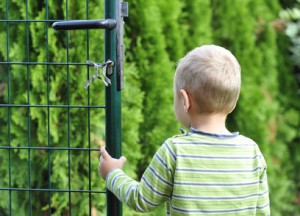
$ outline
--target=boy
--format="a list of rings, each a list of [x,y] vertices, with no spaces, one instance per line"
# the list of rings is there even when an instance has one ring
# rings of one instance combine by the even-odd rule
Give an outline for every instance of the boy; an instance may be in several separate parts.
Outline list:
[[[118,159],[112,159],[103,146],[101,150],[101,160],[99,166],[99,172],[102,178],[106,180],[107,188],[113,192],[120,200],[135,210],[143,212],[150,211],[163,203],[167,201],[167,215],[270,215],[268,186],[267,182],[266,163],[256,143],[250,139],[236,133],[232,133],[227,130],[225,124],[227,115],[232,112],[236,105],[239,96],[241,83],[240,66],[235,57],[227,50],[221,47],[213,45],[206,45],[194,49],[181,59],[176,70],[174,81],[174,106],[177,119],[184,125],[190,128],[190,132],[167,139],[157,152],[142,177],[141,182],[136,182],[125,174],[121,169],[126,161],[125,156]]]

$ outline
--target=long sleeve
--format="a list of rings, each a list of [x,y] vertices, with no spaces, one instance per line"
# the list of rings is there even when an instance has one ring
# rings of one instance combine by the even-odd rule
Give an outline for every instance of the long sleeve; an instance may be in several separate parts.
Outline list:
[[[160,148],[156,153],[151,162],[149,166],[144,173],[140,182],[134,180],[128,176],[120,169],[116,169],[110,172],[107,177],[106,182],[107,188],[115,194],[118,198],[120,200],[136,211],[145,212],[150,211],[158,206],[168,200],[172,192],[173,186],[173,178],[175,163],[175,158],[172,146],[166,141]]]

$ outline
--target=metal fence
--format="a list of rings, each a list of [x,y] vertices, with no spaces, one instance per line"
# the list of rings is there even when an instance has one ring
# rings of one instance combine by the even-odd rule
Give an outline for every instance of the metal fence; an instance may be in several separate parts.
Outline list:
[[[60,9],[65,19],[51,17],[55,1],[46,0],[42,2],[25,0],[19,3],[7,0],[0,3],[0,144],[0,215],[95,215],[106,214],[111,216],[123,214],[120,202],[110,192],[105,190],[104,181],[101,182],[97,172],[99,153],[99,147],[105,143],[112,156],[117,157],[121,156],[121,91],[123,87],[123,18],[127,13],[127,5],[118,0],[106,0],[103,9],[104,20],[90,20],[89,16],[91,5],[89,0],[85,1],[85,16],[76,21],[68,21],[72,2],[67,1],[60,1],[56,4],[64,5],[64,9]],[[91,47],[91,43],[101,42],[102,32],[99,28],[104,29],[105,43],[100,44],[104,48],[94,51]],[[75,51],[80,48],[85,52],[79,55]],[[78,44],[79,38],[84,38],[84,43]],[[70,30],[77,30],[82,32],[74,34]],[[57,53],[63,53],[61,58],[54,55]],[[96,63],[90,62],[85,60],[95,60]],[[40,12],[34,10],[42,7]]]

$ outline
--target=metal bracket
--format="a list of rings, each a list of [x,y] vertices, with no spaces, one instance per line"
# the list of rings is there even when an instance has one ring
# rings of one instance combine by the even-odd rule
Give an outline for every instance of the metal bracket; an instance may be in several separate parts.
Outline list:
[[[118,90],[122,90],[124,87],[124,58],[125,48],[123,40],[124,34],[124,17],[128,17],[128,3],[126,2],[122,2],[122,0],[120,0],[119,5],[118,16],[117,16],[119,19],[117,23],[118,23],[116,29],[117,40],[116,47],[116,70],[118,74],[117,75],[117,88]]]
[[[84,88],[86,89],[89,87],[93,80],[97,79],[101,79],[106,87],[111,85],[111,80],[105,75],[111,75],[113,71],[112,69],[114,65],[114,62],[110,60],[107,60],[106,62],[99,64],[96,63],[88,60],[86,62],[87,65],[95,68],[96,70],[96,74],[95,74],[85,83]],[[103,68],[102,69],[102,74],[98,72],[99,67]]]
[[[128,3],[126,2],[121,2],[121,16],[124,17],[128,17]]]

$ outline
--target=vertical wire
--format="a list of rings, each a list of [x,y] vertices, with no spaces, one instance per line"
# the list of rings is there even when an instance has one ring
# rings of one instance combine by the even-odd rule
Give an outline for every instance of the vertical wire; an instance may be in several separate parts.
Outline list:
[[[48,148],[49,146],[48,155],[48,190],[49,188],[48,195],[48,203],[49,207],[48,211],[50,216],[51,214],[51,170],[51,153],[50,146],[51,148],[50,123],[50,79],[49,66],[47,63],[46,67],[47,81],[47,119],[48,123],[47,121],[48,132],[47,130],[48,136]],[[48,64],[49,60],[49,56],[48,37],[48,24],[46,20],[45,24],[45,32],[46,42],[45,46],[46,50],[46,61]],[[45,5],[46,9],[46,13],[45,17],[47,21],[48,19],[48,0],[46,0]]]
[[[28,122],[28,132],[27,136],[28,140],[28,175],[29,201],[29,215],[31,216],[32,214],[32,200],[31,181],[31,148],[30,150],[31,144],[31,138],[30,134],[31,130],[30,117],[30,73],[29,66],[28,63],[26,67],[27,77],[27,91],[28,109],[28,117],[27,115]],[[26,48],[27,57],[26,61],[29,62],[30,58],[29,57],[30,52],[29,49],[29,24],[30,23],[26,22]],[[28,20],[28,0],[26,0],[26,21]]]
[[[69,214],[70,216],[72,215],[72,211],[71,194],[71,168],[70,159],[71,161],[70,154],[70,114],[70,107],[67,108],[68,116],[68,133],[67,137],[68,141],[68,185],[69,193],[68,191],[69,201],[68,206],[69,210]],[[69,40],[69,35],[67,30],[66,33],[66,44],[67,60],[66,58],[67,64],[67,95],[68,105],[70,105],[70,86],[69,67],[69,46],[68,48]],[[66,0],[66,20],[68,20],[68,0]]]
[[[88,175],[89,183],[89,215],[91,216],[92,209],[92,205],[91,188],[91,152],[89,149],[88,154],[89,165],[88,169],[89,177]],[[91,133],[90,128],[90,123],[91,125],[90,118],[90,88],[88,88],[88,125],[88,148],[91,149],[90,134]],[[86,52],[87,58],[88,60],[89,58],[89,32],[90,31],[86,30],[86,42],[87,40],[86,48],[87,54]],[[86,0],[86,17],[87,21],[89,17],[89,2],[90,1]],[[87,72],[88,76],[89,76],[89,68]],[[88,78],[89,80],[89,77]]]
[[[9,215],[12,215],[12,199],[11,178],[12,173],[11,172],[11,150],[9,147],[8,151],[9,169]],[[6,0],[6,21],[7,19],[6,28],[6,34],[7,32],[6,43],[7,61],[8,63],[10,59],[9,56],[9,33],[8,10],[8,0]],[[11,119],[11,107],[9,107],[7,108],[8,114],[8,146],[11,146],[11,133],[10,129]],[[11,102],[10,95],[10,65],[7,65],[7,71],[8,89],[8,104],[12,103]]]

